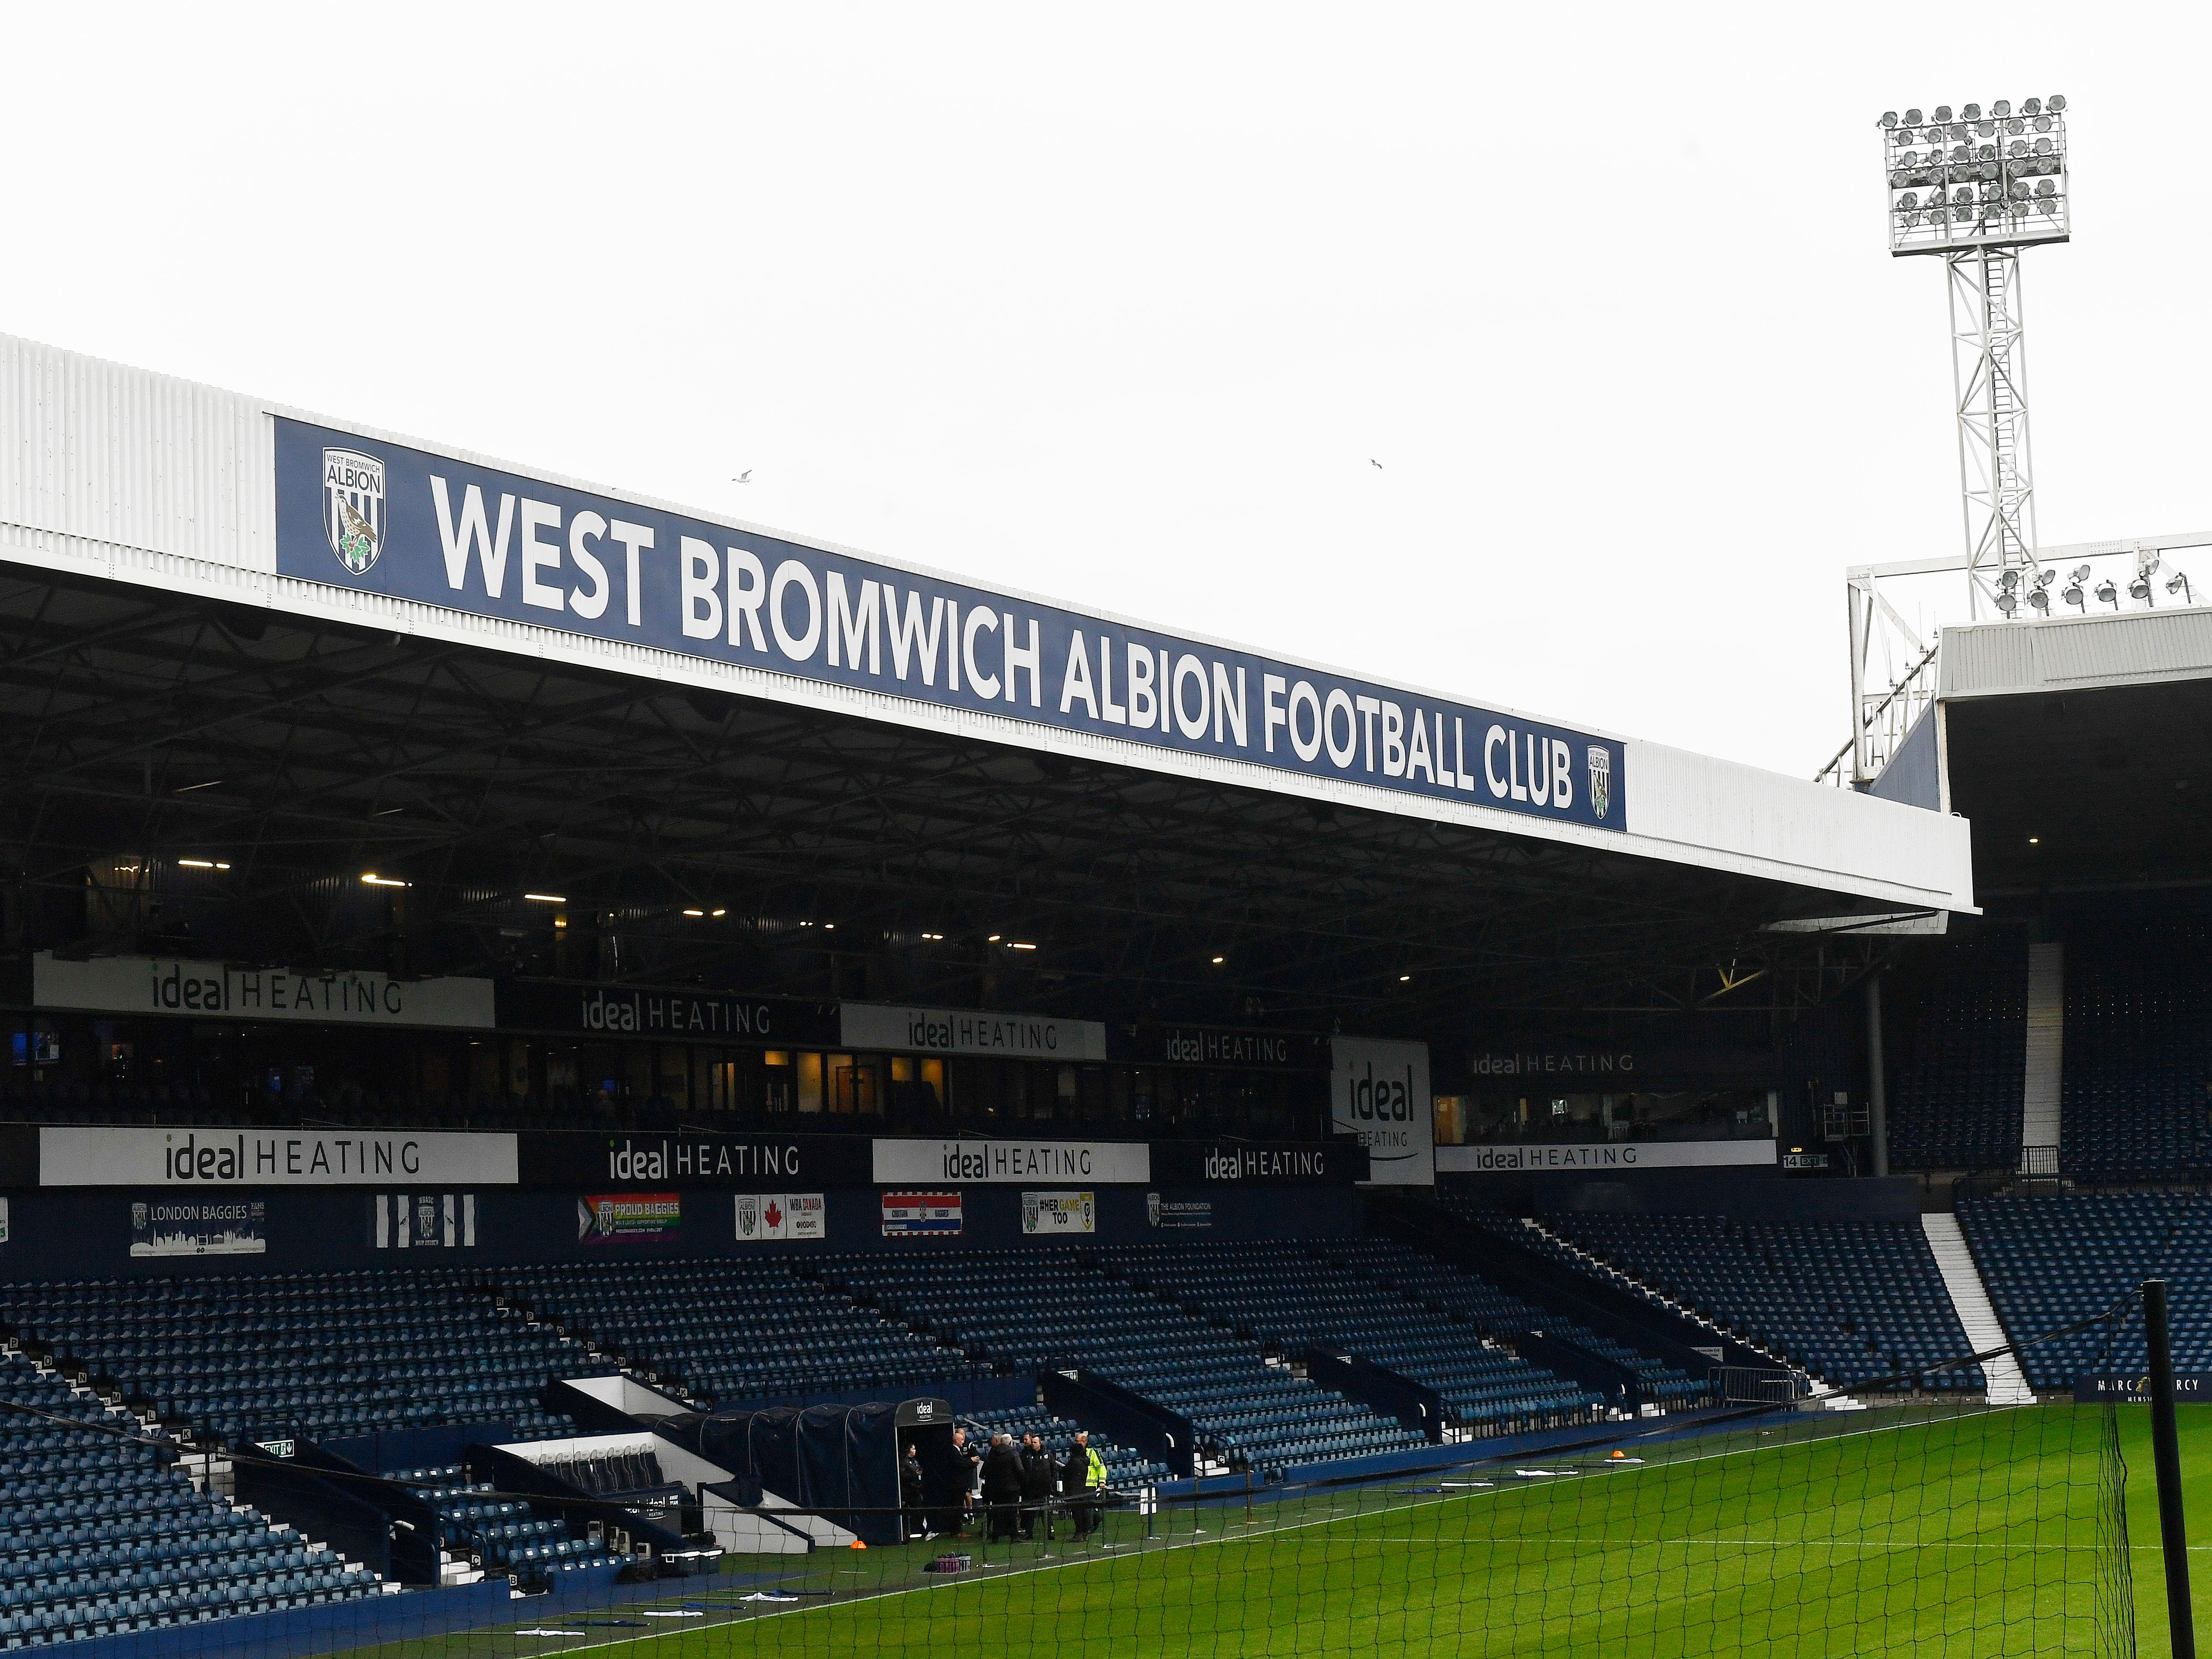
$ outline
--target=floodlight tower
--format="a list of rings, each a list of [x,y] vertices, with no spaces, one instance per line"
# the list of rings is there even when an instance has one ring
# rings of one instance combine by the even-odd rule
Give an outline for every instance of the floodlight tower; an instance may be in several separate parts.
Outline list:
[[[1881,117],[1889,202],[1888,235],[1893,256],[1935,255],[1947,269],[1971,615],[1978,619],[1986,605],[2009,619],[2033,583],[2036,540],[2022,332],[2019,254],[2027,246],[2069,240],[2070,218],[2063,96],[1990,106],[1937,106],[1929,119],[1916,108]]]

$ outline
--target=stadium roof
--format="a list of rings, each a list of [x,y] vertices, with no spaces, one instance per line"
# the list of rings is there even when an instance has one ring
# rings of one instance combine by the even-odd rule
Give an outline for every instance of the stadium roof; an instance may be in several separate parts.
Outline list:
[[[1938,657],[1947,806],[1972,821],[1978,883],[1985,898],[2053,890],[2202,883],[2212,879],[2212,609],[2179,608],[1947,629]]]
[[[0,812],[28,892],[63,893],[92,871],[94,908],[139,946],[191,923],[195,947],[542,970],[591,947],[603,972],[736,975],[854,994],[1066,1005],[1101,1016],[1277,1018],[1332,1013],[1377,1028],[1438,1027],[1477,1006],[1698,1006],[1759,980],[1830,988],[1853,957],[1819,935],[1761,935],[1776,919],[1972,906],[1966,825],[1949,817],[1112,617],[1079,616],[1035,595],[981,592],[953,577],[0,337],[0,589],[11,791]],[[908,626],[946,606],[945,683],[924,689],[897,647],[902,590]],[[1171,697],[1141,738],[1135,720],[1146,678]],[[374,469],[340,507],[329,465]]]

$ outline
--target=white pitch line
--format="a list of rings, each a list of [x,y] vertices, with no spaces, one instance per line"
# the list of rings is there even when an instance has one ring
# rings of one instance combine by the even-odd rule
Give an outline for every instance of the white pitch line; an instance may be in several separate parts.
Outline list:
[[[1498,1486],[1485,1491],[1471,1491],[1437,1498],[1434,1504],[1387,1504],[1372,1510],[1354,1510],[1348,1514],[1330,1514],[1284,1524],[1193,1538],[1179,1543],[1163,1539],[1153,1550],[1139,1549],[1121,1554],[1074,1558],[1030,1569],[1024,1575],[1115,1560],[1140,1559],[1146,1555],[1233,1542],[1247,1542],[1285,1533],[1425,1508],[1441,1509],[1444,1504],[1493,1498],[1506,1492],[1531,1490],[1530,1486]],[[1601,1460],[1590,1473],[1636,1473],[1680,1468],[1702,1462],[1813,1445],[1827,1445],[1911,1429],[1942,1426],[1943,1419],[1921,1421],[1884,1424],[1826,1435],[1809,1435],[1802,1439],[1786,1440],[1778,1446],[1749,1445],[1664,1461],[1610,1465]],[[941,1584],[916,1584],[855,1598],[845,1602],[826,1601],[728,1621],[750,1623],[767,1619],[795,1616],[866,1601],[888,1601],[919,1593],[959,1589],[963,1584],[985,1581],[957,1578]],[[680,1633],[673,1632],[612,1639],[558,1651],[580,1653],[632,1644],[636,1642],[665,1640]],[[1948,1420],[1961,1422],[1972,1419],[1963,1417]]]

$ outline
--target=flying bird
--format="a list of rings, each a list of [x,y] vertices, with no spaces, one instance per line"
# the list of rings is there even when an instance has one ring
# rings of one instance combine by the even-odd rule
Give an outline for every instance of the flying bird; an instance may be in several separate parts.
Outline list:
[[[749,469],[736,477],[731,481],[743,484],[749,483],[752,472],[752,469]]]
[[[1370,458],[1370,465],[1379,470],[1382,470],[1379,461]]]

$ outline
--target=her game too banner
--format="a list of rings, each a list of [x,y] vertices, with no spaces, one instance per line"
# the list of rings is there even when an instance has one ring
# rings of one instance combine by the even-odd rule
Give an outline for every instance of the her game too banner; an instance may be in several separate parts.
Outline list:
[[[280,416],[275,419],[276,567],[283,575],[958,709],[1296,773],[1617,831],[1627,828],[1627,779],[1620,741],[964,585],[960,582]],[[1354,571],[1341,572],[1343,603],[1361,604]]]

